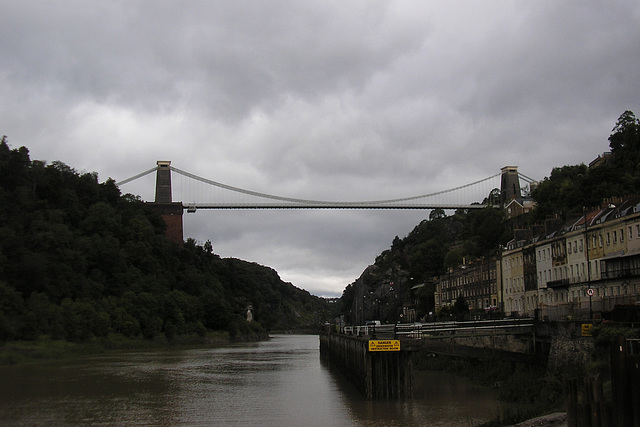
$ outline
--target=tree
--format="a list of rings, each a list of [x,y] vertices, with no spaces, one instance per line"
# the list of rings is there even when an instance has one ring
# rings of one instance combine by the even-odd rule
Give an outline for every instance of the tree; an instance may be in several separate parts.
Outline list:
[[[6,284],[0,281],[0,341],[8,339],[13,339],[20,337],[21,331],[22,316],[24,309],[24,302],[19,294]]]
[[[492,206],[498,206],[500,205],[501,195],[501,190],[497,188],[495,188],[489,193],[488,197],[483,200],[483,204],[485,205]]]
[[[618,119],[609,138],[611,152],[614,154],[624,151],[628,153],[633,152],[637,153],[640,149],[640,121],[637,119],[632,111],[626,110]]]
[[[533,192],[533,196],[538,203],[536,214],[539,219],[544,220],[548,215],[559,214],[565,214],[581,212],[583,206],[587,206],[584,188],[584,180],[589,171],[585,164],[580,165],[557,167],[553,169],[549,178],[545,178],[537,187]]]
[[[446,217],[446,214],[444,210],[440,208],[436,208],[438,209],[434,209],[430,212],[429,219],[430,221],[433,220],[441,219]]]
[[[453,306],[453,313],[456,314],[458,318],[462,318],[469,313],[469,307],[467,302],[463,296],[459,295],[456,300]]]
[[[612,171],[611,176],[611,180],[617,182],[617,194],[608,195],[622,195],[640,192],[640,122],[631,111],[627,110],[621,115],[612,131],[609,139],[612,156],[611,165],[608,166]]]

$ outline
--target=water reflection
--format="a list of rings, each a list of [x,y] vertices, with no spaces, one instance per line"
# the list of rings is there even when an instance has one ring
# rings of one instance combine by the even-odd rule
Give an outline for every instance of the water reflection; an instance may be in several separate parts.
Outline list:
[[[0,367],[0,419],[10,425],[77,424],[124,425],[279,425],[320,426],[473,425],[491,418],[496,411],[496,404],[492,397],[451,376],[438,373],[416,373],[414,398],[403,401],[387,400],[367,401],[341,376],[320,361],[317,336],[280,335],[267,342],[243,344],[222,348],[117,353],[71,361]]]

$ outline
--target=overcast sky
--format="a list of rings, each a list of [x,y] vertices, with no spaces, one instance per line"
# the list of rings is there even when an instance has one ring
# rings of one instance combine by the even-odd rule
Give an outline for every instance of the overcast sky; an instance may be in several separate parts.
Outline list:
[[[608,149],[608,137],[619,115],[629,108],[640,116],[640,2],[587,0],[379,1],[374,0],[166,1],[157,0],[53,1],[6,0],[0,3],[0,133],[8,136],[11,147],[27,146],[33,160],[60,160],[79,171],[98,172],[100,182],[110,177],[118,181],[154,167],[157,160],[171,160],[174,167],[229,185],[290,197],[351,201],[411,196],[451,188],[496,174],[505,165],[515,165],[527,176],[542,180],[556,165],[587,163]],[[403,237],[429,213],[424,211],[200,211],[185,216],[185,237],[212,241],[216,254],[258,262],[276,269],[284,280],[320,296],[338,296],[398,236]],[[121,187],[152,201],[154,176]]]

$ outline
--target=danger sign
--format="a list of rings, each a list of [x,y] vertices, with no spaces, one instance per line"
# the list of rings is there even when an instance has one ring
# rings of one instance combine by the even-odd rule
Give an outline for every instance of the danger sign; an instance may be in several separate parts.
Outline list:
[[[369,340],[369,352],[376,351],[400,351],[400,340]]]

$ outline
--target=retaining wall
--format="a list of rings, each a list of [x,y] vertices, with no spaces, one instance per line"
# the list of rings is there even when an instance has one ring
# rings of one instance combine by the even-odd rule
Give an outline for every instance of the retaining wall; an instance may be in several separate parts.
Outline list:
[[[338,369],[367,399],[386,398],[398,398],[411,397],[412,382],[412,366],[410,351],[393,351],[369,352],[369,339],[335,334],[321,334],[320,339],[320,352],[322,357]]]

